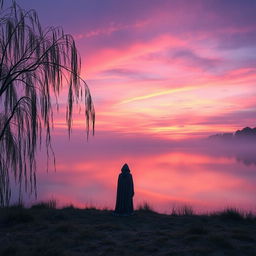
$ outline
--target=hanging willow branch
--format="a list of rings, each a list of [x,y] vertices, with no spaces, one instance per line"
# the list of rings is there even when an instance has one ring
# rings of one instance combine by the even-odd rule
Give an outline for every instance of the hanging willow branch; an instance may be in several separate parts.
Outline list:
[[[58,99],[59,93],[63,89],[63,85],[67,85],[68,90],[66,118],[69,136],[71,131],[73,107],[74,102],[78,103],[84,100],[85,106],[86,132],[88,137],[90,129],[94,130],[95,113],[90,93],[86,83],[80,78],[80,70],[81,64],[73,36],[65,34],[61,28],[50,27],[45,30],[42,29],[37,15],[34,10],[25,11],[18,6],[14,1],[10,8],[3,10],[3,1],[0,0],[0,205],[4,206],[9,204],[11,194],[10,183],[10,178],[12,174],[20,186],[24,183],[26,191],[29,189],[30,193],[36,192],[36,165],[35,158],[37,145],[41,143],[42,134],[45,134],[45,143],[47,151],[51,148],[51,130],[53,123],[52,98]]]

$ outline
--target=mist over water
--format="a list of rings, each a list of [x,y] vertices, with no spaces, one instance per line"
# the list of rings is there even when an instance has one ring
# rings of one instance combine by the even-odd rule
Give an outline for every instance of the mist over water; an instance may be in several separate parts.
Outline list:
[[[195,211],[200,212],[216,211],[228,207],[236,207],[243,210],[256,212],[256,202],[255,198],[256,190],[256,144],[251,141],[239,141],[225,142],[221,141],[201,140],[168,141],[160,138],[99,132],[96,137],[90,139],[87,144],[85,138],[81,138],[81,134],[75,134],[69,142],[65,134],[57,134],[54,139],[54,145],[57,161],[55,173],[51,165],[48,174],[46,170],[46,159],[42,153],[38,160],[38,171],[37,175],[38,191],[37,201],[55,198],[60,206],[72,204],[78,207],[93,206],[100,208],[107,207],[113,210],[115,202],[117,178],[123,164],[128,162],[134,179],[135,189],[134,203],[135,207],[147,201],[157,212],[170,213],[173,207],[188,205],[193,207]],[[24,200],[29,204],[35,202],[34,198],[25,196]]]

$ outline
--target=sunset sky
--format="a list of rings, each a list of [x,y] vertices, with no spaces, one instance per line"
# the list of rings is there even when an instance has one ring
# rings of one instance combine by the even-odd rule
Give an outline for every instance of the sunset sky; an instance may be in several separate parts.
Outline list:
[[[112,0],[54,0],[37,1],[31,0],[19,0],[18,3],[25,9],[35,9],[38,13],[43,26],[62,26],[65,32],[74,35],[82,60],[82,76],[88,82],[94,101],[96,112],[96,132],[116,132],[128,134],[141,134],[173,139],[201,137],[219,132],[232,131],[245,126],[255,126],[256,110],[256,21],[255,17],[256,9],[256,1],[252,0],[200,0],[160,0],[132,0],[128,1]],[[56,118],[55,127],[63,128],[64,120]],[[76,117],[75,127],[81,126],[83,116]]]

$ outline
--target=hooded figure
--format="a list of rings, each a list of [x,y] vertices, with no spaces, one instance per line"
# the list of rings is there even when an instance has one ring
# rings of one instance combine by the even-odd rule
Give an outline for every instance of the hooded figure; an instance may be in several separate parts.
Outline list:
[[[133,204],[134,188],[132,175],[130,174],[130,170],[127,164],[124,164],[122,168],[118,178],[117,195],[116,200],[115,213],[119,215],[131,215],[133,212]]]

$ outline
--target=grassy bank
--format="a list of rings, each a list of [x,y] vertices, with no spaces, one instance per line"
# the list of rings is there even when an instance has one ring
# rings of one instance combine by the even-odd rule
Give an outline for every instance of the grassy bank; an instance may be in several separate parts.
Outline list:
[[[120,217],[112,216],[111,211],[90,208],[84,209],[76,209],[72,206],[61,209],[55,209],[56,204],[50,202],[39,204],[27,209],[21,206],[0,209],[0,255],[52,256],[105,255],[171,255],[211,255],[215,256],[222,255],[256,255],[256,220],[255,216],[242,214],[235,210],[227,210],[220,213],[205,215],[193,215],[193,211],[186,208],[174,211],[172,215],[159,214],[152,211],[149,206],[143,206],[131,217]]]

